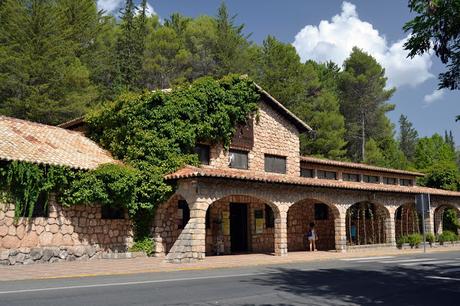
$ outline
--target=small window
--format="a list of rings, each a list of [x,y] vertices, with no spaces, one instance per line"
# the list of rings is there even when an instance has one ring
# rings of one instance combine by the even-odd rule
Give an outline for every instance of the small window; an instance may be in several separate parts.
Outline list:
[[[325,179],[336,180],[337,178],[337,173],[332,171],[317,170],[317,177],[321,179]]]
[[[284,174],[286,173],[286,157],[281,156],[271,155],[265,154],[265,170],[266,172],[270,172]]]
[[[360,176],[359,174],[347,173],[343,173],[342,178],[344,181],[359,182],[360,182]]]
[[[124,219],[125,217],[124,209],[121,207],[115,207],[104,205],[102,205],[101,208],[101,218],[104,219],[114,219],[112,220],[119,219]]]
[[[205,165],[209,165],[210,157],[210,146],[201,144],[199,144],[195,146],[195,152],[198,156],[200,163]]]
[[[305,177],[312,178],[314,177],[314,169],[301,168],[301,177]]]
[[[327,220],[328,218],[328,207],[326,204],[322,203],[318,203],[314,205],[315,216],[315,220]]]
[[[265,204],[265,218],[266,228],[274,228],[275,221],[274,214],[272,209],[269,205]]]
[[[363,176],[363,182],[370,183],[379,183],[379,178],[378,176],[364,175]]]
[[[179,214],[180,220],[178,225],[179,227],[179,229],[184,229],[187,224],[190,218],[190,210],[188,204],[185,200],[179,200],[178,205]]]
[[[230,168],[243,169],[248,169],[248,152],[239,150],[230,149],[229,152],[229,164]]]
[[[400,179],[400,185],[405,186],[411,186],[413,185],[413,181],[410,179]]]
[[[392,177],[385,177],[383,178],[384,184],[393,185],[397,185],[397,179]]]

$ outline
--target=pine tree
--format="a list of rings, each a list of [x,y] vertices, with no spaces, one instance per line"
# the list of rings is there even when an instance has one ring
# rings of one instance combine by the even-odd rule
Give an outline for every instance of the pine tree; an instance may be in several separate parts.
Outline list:
[[[418,134],[417,129],[413,128],[412,124],[405,115],[401,114],[399,121],[400,127],[399,147],[405,155],[408,160],[412,162],[414,160],[415,150],[417,143],[418,138]]]
[[[388,104],[387,102],[396,89],[386,89],[386,82],[385,71],[372,56],[355,47],[349,57],[344,63],[343,71],[340,76],[339,86],[341,99],[341,112],[345,118],[346,130],[346,136],[348,155],[353,161],[362,161],[366,160],[365,153],[365,146],[367,139],[371,138],[378,142],[387,137],[392,137],[392,129],[384,113],[394,109],[394,105]]]

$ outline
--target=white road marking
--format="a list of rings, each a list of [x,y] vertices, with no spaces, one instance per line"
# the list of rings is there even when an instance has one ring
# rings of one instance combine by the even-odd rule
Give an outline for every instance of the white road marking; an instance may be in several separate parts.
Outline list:
[[[381,263],[401,263],[416,262],[425,261],[436,260],[436,258],[419,258],[417,259],[408,259],[394,260],[390,260],[378,261]]]
[[[426,276],[425,278],[433,279],[446,280],[460,281],[460,278],[443,277],[439,276]]]
[[[96,288],[104,287],[121,286],[140,285],[144,284],[163,283],[170,282],[191,281],[196,280],[217,279],[226,278],[241,277],[256,276],[260,275],[277,274],[282,273],[277,271],[271,272],[263,272],[255,273],[237,274],[223,275],[198,277],[182,278],[169,279],[157,280],[139,281],[127,282],[111,283],[87,285],[64,286],[58,287],[50,287],[30,289],[25,289],[5,291],[0,291],[0,295],[6,294],[23,293],[28,293],[48,291],[55,291],[75,289]]]
[[[354,261],[369,260],[373,260],[384,259],[393,258],[396,256],[381,256],[379,257],[369,257],[353,258],[349,258],[341,259],[339,260],[346,261]]]
[[[403,266],[407,266],[422,265],[430,265],[441,264],[452,263],[452,260],[439,260],[437,261],[418,262],[408,263],[400,264]]]
[[[460,271],[460,268],[452,268],[448,269],[443,269],[441,272],[441,274],[449,273],[454,272]]]

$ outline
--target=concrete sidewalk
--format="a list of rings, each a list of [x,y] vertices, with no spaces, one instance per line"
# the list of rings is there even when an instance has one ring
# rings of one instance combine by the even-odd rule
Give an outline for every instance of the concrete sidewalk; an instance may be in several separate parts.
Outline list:
[[[361,250],[357,252],[340,253],[334,252],[290,252],[287,256],[281,257],[268,254],[255,254],[212,256],[207,257],[204,261],[192,263],[173,264],[164,262],[164,258],[146,257],[141,257],[129,259],[101,259],[86,261],[81,261],[25,265],[7,266],[0,266],[0,281],[6,281],[32,279],[41,279],[58,278],[79,277],[156,272],[163,272],[187,270],[194,270],[224,268],[264,265],[273,265],[299,262],[331,260],[344,258],[378,256],[387,255],[394,255],[423,254],[423,248],[417,249],[399,250],[395,248],[390,249],[370,250]],[[428,248],[426,253],[449,251],[460,251],[460,246],[447,247]]]

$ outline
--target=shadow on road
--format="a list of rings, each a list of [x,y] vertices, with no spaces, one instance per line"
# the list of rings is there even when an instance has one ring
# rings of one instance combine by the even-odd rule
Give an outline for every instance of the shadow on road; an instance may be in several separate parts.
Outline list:
[[[460,298],[460,282],[449,280],[431,279],[426,276],[435,275],[434,271],[409,269],[400,267],[391,267],[380,270],[336,269],[329,269],[309,271],[304,271],[295,269],[277,268],[274,273],[262,278],[252,279],[249,283],[272,287],[281,294],[286,293],[297,296],[303,300],[307,301],[311,300],[314,305],[343,305],[347,304],[370,305],[458,305]]]

